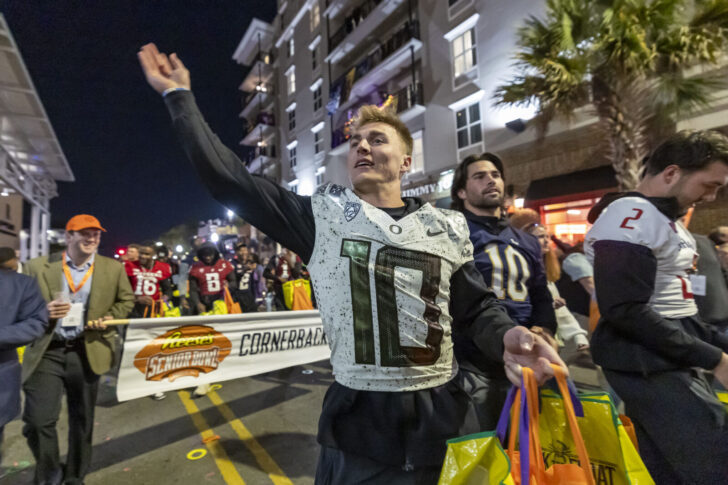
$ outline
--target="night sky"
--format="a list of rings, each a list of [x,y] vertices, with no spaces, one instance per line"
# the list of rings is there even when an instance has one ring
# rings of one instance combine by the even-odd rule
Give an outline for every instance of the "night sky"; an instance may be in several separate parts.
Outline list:
[[[231,59],[232,55],[253,16],[269,22],[275,17],[276,0],[97,0],[89,1],[43,0],[0,0],[0,10],[5,17],[76,179],[75,183],[59,183],[59,196],[51,201],[52,227],[63,227],[68,218],[77,213],[89,213],[97,216],[108,232],[102,239],[101,253],[109,255],[119,246],[154,238],[172,226],[193,220],[223,217],[226,210],[211,198],[198,180],[172,132],[170,120],[161,97],[146,84],[135,54],[141,45],[153,40],[163,52],[176,52],[191,72],[193,91],[208,122],[224,143],[242,157],[243,151],[238,144],[243,135],[243,121],[237,117],[242,108],[239,86],[248,70]]]

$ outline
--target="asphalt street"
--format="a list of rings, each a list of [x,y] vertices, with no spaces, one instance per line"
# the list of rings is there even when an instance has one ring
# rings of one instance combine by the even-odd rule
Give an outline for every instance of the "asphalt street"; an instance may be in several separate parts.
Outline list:
[[[333,380],[329,363],[324,362],[289,368],[255,377],[223,382],[205,397],[191,398],[192,389],[169,393],[163,401],[142,398],[122,403],[116,401],[113,377],[102,376],[96,410],[92,469],[85,481],[86,485],[171,484],[312,484],[318,455],[316,436],[317,424],[325,391]],[[8,474],[0,479],[0,485],[32,484],[33,459],[22,433],[22,422],[18,419],[6,425],[2,464]],[[65,404],[58,427],[62,456],[66,449],[67,423]]]

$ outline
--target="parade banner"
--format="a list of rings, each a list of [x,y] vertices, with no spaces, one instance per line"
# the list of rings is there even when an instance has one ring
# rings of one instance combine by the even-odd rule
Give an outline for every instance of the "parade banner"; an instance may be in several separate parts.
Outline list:
[[[289,311],[279,312],[129,320],[117,383],[117,397],[120,402],[159,393],[256,375],[284,368],[329,359],[330,351],[318,311]]]

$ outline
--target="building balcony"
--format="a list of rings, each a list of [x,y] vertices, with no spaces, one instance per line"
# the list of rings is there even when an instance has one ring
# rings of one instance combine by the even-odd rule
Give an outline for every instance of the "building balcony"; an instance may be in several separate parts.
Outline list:
[[[273,64],[274,62],[274,56],[273,52],[263,52],[261,51],[255,56],[249,73],[239,87],[240,90],[246,92],[253,92],[256,88],[256,86],[269,82],[273,76],[274,72]]]
[[[419,23],[416,21],[411,23],[407,22],[386,41],[373,53],[367,56],[357,64],[353,83],[348,98],[340,104],[337,110],[346,110],[358,102],[361,97],[367,94],[407,66],[411,66],[413,57],[422,47],[422,43],[419,39]],[[345,83],[345,75],[339,78],[330,86],[329,93],[340,92],[339,84]]]
[[[240,143],[242,145],[251,146],[255,146],[258,142],[266,139],[274,133],[275,129],[275,118],[272,112],[261,111],[249,122],[247,134]]]
[[[329,39],[329,55],[325,58],[326,62],[336,63],[367,39],[378,26],[404,2],[404,0],[366,0],[353,10],[352,14],[346,17],[343,24]]]
[[[250,173],[262,173],[268,166],[276,161],[276,149],[274,144],[269,145],[256,146],[254,150],[246,157],[245,162]]]
[[[409,85],[396,92],[391,94],[391,101],[388,96],[385,101],[389,106],[392,106],[399,117],[403,122],[408,123],[416,118],[425,111],[422,83]],[[351,135],[350,130],[347,124],[349,120],[345,120],[342,124],[332,132],[331,143],[332,149],[329,153],[333,155],[340,155],[346,152],[348,146],[346,143]]]
[[[273,99],[275,92],[273,85],[264,83],[255,86],[255,89],[246,96],[243,102],[243,109],[239,115],[240,118],[247,118],[256,108],[260,109],[264,105]]]

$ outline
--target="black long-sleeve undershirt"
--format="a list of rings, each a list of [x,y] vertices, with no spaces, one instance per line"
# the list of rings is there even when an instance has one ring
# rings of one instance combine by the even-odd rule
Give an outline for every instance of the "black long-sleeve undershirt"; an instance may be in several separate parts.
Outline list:
[[[244,164],[233,152],[223,145],[204,120],[194,100],[192,93],[187,91],[177,91],[166,95],[165,102],[172,118],[174,128],[185,152],[214,198],[257,228],[300,256],[305,263],[309,263],[315,240],[315,221],[310,197],[297,195],[277,185],[266,178],[250,174]],[[514,324],[497,302],[496,298],[487,288],[472,261],[459,269],[451,278],[451,295],[450,308],[454,321],[453,326],[473,341],[475,346],[490,359],[501,362],[503,353],[503,336]],[[418,209],[423,204],[419,199],[407,198],[405,207],[383,210],[397,220]]]

